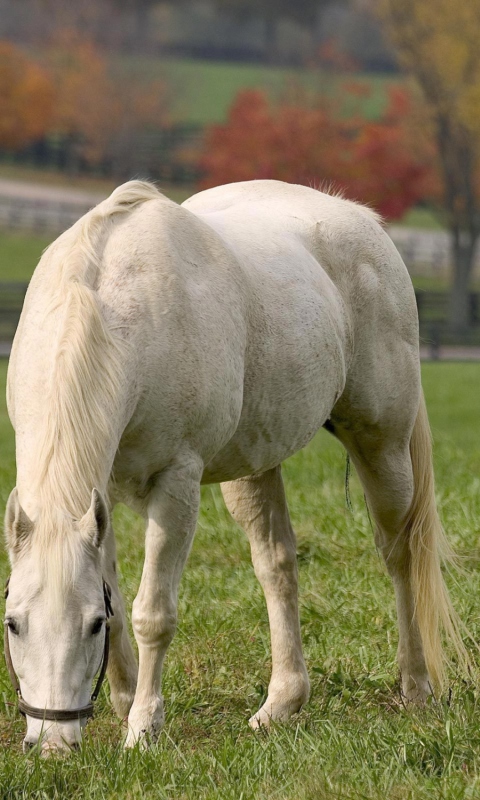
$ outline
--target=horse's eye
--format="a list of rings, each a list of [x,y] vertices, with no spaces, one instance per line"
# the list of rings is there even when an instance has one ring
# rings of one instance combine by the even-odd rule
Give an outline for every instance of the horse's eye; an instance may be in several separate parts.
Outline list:
[[[9,629],[12,634],[17,635],[19,634],[19,630],[16,621],[12,619],[7,619],[6,622]]]
[[[101,631],[103,623],[104,623],[104,618],[97,618],[94,623],[91,631],[92,635],[96,635],[97,634]]]

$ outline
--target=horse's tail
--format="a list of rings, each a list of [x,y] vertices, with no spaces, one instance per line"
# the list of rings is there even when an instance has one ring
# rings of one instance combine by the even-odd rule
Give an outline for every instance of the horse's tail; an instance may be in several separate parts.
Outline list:
[[[441,567],[442,561],[453,561],[453,555],[439,518],[435,500],[431,433],[423,393],[410,442],[410,451],[414,480],[414,496],[404,526],[409,541],[410,555],[410,574],[418,624],[422,640],[427,669],[434,685],[441,689],[444,679],[444,655],[442,647],[442,631],[446,634],[452,643],[462,667],[468,671],[470,661],[460,634],[462,625],[452,605],[443,577]]]
[[[99,244],[99,238],[105,230],[108,223],[133,210],[147,201],[162,199],[166,202],[171,202],[158,191],[154,184],[144,181],[135,180],[126,183],[116,188],[108,198],[101,202],[87,213],[48,247],[43,257],[49,259],[58,254],[63,266],[59,274],[58,288],[61,292],[64,286],[74,282],[84,283],[89,286],[94,286],[103,248]]]

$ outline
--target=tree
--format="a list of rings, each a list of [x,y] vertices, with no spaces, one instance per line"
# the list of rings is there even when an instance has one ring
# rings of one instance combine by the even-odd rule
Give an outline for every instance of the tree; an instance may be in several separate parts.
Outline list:
[[[451,298],[451,321],[456,331],[466,331],[469,321],[469,303],[468,293],[475,251],[480,234],[480,4],[472,0],[378,0],[380,11],[403,66],[416,80],[422,92],[426,117],[423,126],[429,126],[436,143],[442,186],[442,210],[445,221],[452,235],[454,268]]]
[[[116,173],[127,174],[131,171],[139,133],[148,128],[160,129],[166,123],[168,99],[166,85],[160,81],[146,81],[137,76],[121,73],[114,74],[103,56],[93,43],[67,31],[58,34],[56,42],[49,50],[48,59],[54,79],[56,94],[55,113],[51,129],[70,138],[72,163],[70,168],[75,168],[75,160],[79,157],[88,162],[95,164],[107,156],[114,162]]]
[[[149,39],[149,25],[150,11],[152,7],[157,4],[158,0],[113,0],[113,5],[121,11],[131,12],[134,16],[136,29],[134,38],[136,47],[145,47]]]
[[[277,22],[281,19],[289,19],[305,25],[313,26],[316,24],[321,8],[328,4],[329,0],[213,0],[218,8],[239,16],[254,17],[263,19],[265,26],[265,40],[268,60],[272,61],[276,59],[277,54],[276,41],[276,34]]]
[[[215,0],[215,4],[220,8],[230,11],[236,14],[241,14],[251,16],[260,16],[273,19],[288,18],[302,23],[310,25],[316,22],[319,10],[321,6],[326,4],[326,0],[291,0]]]
[[[101,158],[111,138],[115,97],[105,61],[93,43],[80,37],[72,31],[59,31],[48,52],[48,63],[54,78],[56,97],[54,119],[52,125],[52,130],[69,138],[71,143],[70,154],[71,161],[70,168],[75,169],[75,161],[80,156],[88,161],[95,162]]]
[[[427,139],[418,139],[418,132],[412,124],[414,100],[406,89],[398,86],[391,86],[388,91],[388,103],[381,117],[372,121],[357,117],[350,120],[349,147],[346,152],[349,163],[339,171],[349,197],[359,198],[369,203],[388,220],[400,219],[408,209],[439,191],[433,149]],[[354,83],[350,91],[356,87]]]
[[[405,113],[409,103],[408,93],[393,88],[384,115],[376,122],[365,121],[359,111],[347,117],[341,107],[321,96],[314,105],[305,102],[270,104],[264,92],[257,90],[245,90],[239,93],[231,108],[225,124],[212,126],[207,134],[204,153],[200,166],[204,173],[203,188],[227,182],[264,178],[270,178],[313,186],[331,185],[342,190],[345,196],[370,203],[388,219],[399,218],[426,193],[432,173],[425,163],[425,152],[417,152],[411,145],[411,132],[405,121]],[[365,86],[350,81],[339,94],[348,95],[349,105],[355,107],[355,98],[365,92]]]
[[[20,49],[6,42],[0,42],[0,106],[2,110],[0,117],[0,146],[9,149],[19,149],[44,135],[51,121],[53,112],[54,89],[46,71],[25,56]]]

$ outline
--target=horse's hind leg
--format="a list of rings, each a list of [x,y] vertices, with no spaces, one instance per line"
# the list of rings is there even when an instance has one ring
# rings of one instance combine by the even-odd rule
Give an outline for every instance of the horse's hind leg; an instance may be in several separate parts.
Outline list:
[[[441,687],[444,669],[441,635],[442,626],[449,636],[463,664],[469,662],[458,632],[458,622],[444,583],[440,565],[440,553],[446,546],[442,527],[436,510],[429,424],[423,399],[410,383],[409,391],[404,397],[392,404],[392,394],[386,394],[387,402],[382,408],[380,391],[376,393],[375,413],[368,414],[365,403],[362,407],[345,402],[332,413],[333,431],[348,449],[364,487],[368,504],[376,524],[376,540],[394,584],[399,624],[398,660],[401,672],[403,693],[406,699],[421,702],[431,693],[431,683]]]
[[[272,671],[267,700],[250,721],[251,727],[268,726],[271,720],[285,720],[298,711],[309,695],[310,687],[302,651],[297,595],[298,590],[295,537],[290,521],[281,474],[281,468],[277,467],[259,476],[249,477],[222,484],[222,491],[227,507],[234,518],[245,531],[249,539],[255,573],[264,591],[270,623],[272,654]]]
[[[368,505],[375,522],[375,541],[384,559],[393,582],[396,601],[399,631],[398,660],[401,673],[403,695],[407,700],[423,702],[431,691],[421,638],[415,612],[415,602],[411,579],[411,558],[408,533],[402,526],[413,500],[413,476],[408,441],[391,442],[363,433],[347,439],[346,444],[363,485]]]

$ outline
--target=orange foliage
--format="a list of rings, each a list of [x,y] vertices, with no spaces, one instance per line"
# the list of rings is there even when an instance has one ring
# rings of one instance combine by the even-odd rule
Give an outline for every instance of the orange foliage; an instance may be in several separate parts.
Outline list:
[[[391,89],[388,106],[383,116],[376,122],[366,121],[357,114],[346,119],[332,103],[324,99],[316,106],[293,104],[271,105],[261,90],[246,90],[239,93],[231,109],[225,124],[212,126],[207,134],[204,154],[200,165],[204,173],[203,188],[234,181],[264,178],[271,178],[308,185],[335,184],[348,197],[372,204],[381,214],[390,219],[398,218],[433,189],[432,170],[425,150],[416,143],[406,120],[410,101],[407,93],[399,89]],[[358,94],[357,83],[351,87],[353,102]],[[343,89],[343,101],[350,88],[346,85]]]
[[[43,136],[50,125],[53,111],[54,91],[47,73],[38,65],[31,61],[15,46],[6,42],[0,42],[0,146],[9,149],[18,149]]]
[[[133,134],[150,126],[158,128],[165,124],[167,99],[165,85],[159,81],[143,83],[124,76],[114,79],[106,61],[91,41],[81,39],[74,33],[63,31],[57,38],[48,55],[48,59],[53,76],[56,90],[56,101],[53,127],[56,132],[72,136],[78,140],[80,153],[87,161],[96,162],[106,155],[112,145],[117,153],[131,142]]]
[[[80,135],[84,138],[83,153],[88,160],[95,160],[102,155],[109,138],[113,91],[109,81],[105,60],[98,54],[93,44],[87,41],[80,41],[75,35],[63,32],[50,50],[48,56],[48,62],[54,78],[56,95],[55,112],[52,128],[55,132],[74,137]]]

